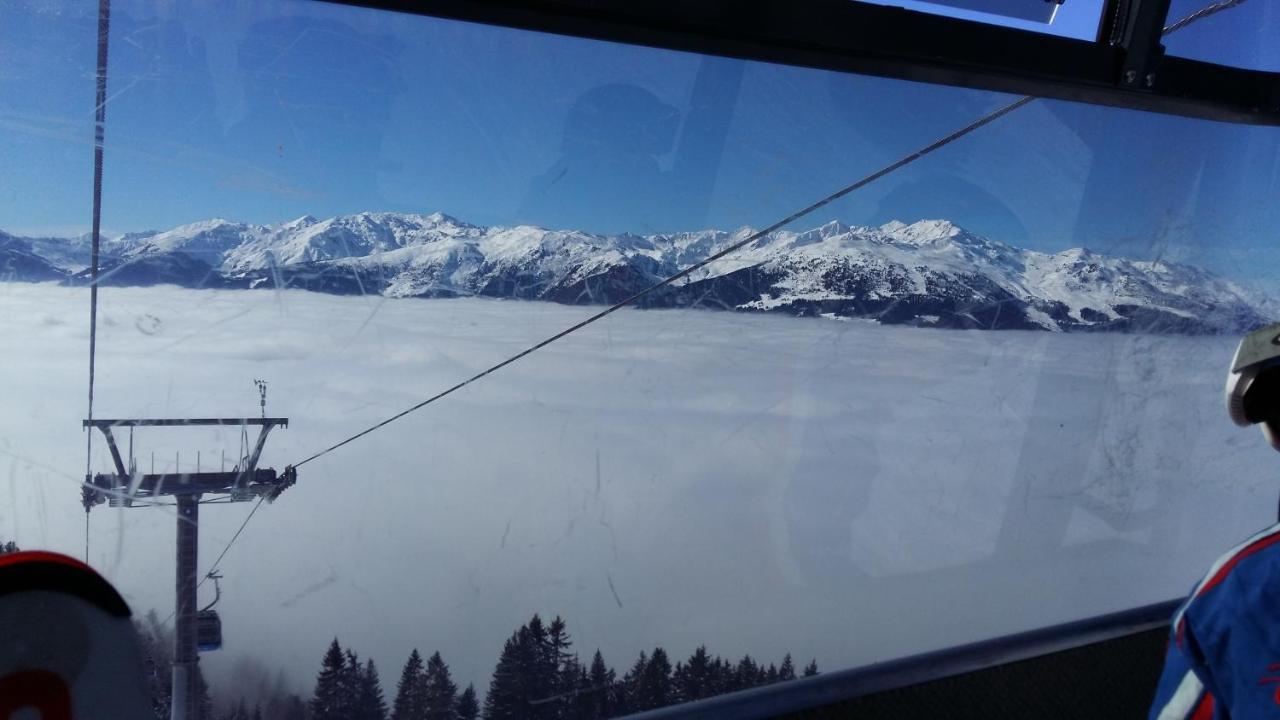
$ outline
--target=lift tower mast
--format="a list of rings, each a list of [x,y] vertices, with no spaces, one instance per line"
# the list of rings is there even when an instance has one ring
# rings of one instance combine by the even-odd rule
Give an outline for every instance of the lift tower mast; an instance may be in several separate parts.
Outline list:
[[[296,481],[296,470],[289,465],[279,474],[272,468],[257,467],[268,434],[275,426],[288,427],[288,418],[251,418],[139,419],[93,419],[83,421],[84,427],[99,429],[105,438],[116,472],[87,477],[82,499],[87,511],[95,505],[106,502],[111,506],[133,507],[136,501],[168,495],[175,497],[177,508],[175,630],[171,720],[202,720],[195,683],[198,658],[197,635],[197,573],[199,504],[211,502],[240,502],[261,499],[271,502]],[[179,472],[156,474],[137,474],[131,456],[127,468],[113,434],[113,428],[188,427],[193,426],[256,426],[260,428],[255,445],[231,472]],[[215,499],[202,499],[205,495],[219,496]]]

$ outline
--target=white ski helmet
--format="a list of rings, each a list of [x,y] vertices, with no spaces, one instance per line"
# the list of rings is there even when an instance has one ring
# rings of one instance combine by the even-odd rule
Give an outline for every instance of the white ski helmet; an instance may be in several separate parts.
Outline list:
[[[1225,394],[1228,414],[1236,424],[1243,427],[1261,423],[1264,435],[1274,449],[1280,450],[1280,323],[1265,326],[1245,336],[1237,349],[1228,374]]]
[[[48,552],[13,552],[0,557],[0,679],[0,717],[75,718],[79,720],[108,720],[153,717],[143,653],[129,608],[113,586],[90,567],[70,557]]]

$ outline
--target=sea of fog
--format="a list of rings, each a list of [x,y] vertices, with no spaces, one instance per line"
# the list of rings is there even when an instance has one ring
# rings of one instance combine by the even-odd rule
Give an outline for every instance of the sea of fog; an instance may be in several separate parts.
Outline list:
[[[713,653],[778,660],[784,651],[832,670],[1181,596],[1220,552],[1275,518],[1280,462],[1256,431],[1232,427],[1222,406],[1222,383],[1236,339],[937,330],[723,312],[625,310],[443,400],[301,468],[298,485],[259,512],[222,564],[224,650],[202,656],[213,683],[245,655],[285,674],[306,693],[331,638],[378,662],[389,694],[411,647],[443,653],[461,684],[484,690],[505,637],[535,612],[566,617],[577,648],[587,656],[598,647],[620,672],[643,650],[660,644],[678,659],[705,642]],[[280,468],[400,410],[588,315],[590,308],[500,300],[402,300],[269,291],[200,291],[165,287],[102,290],[98,340],[97,417],[245,416],[259,413],[254,378],[268,380],[267,413],[291,419],[268,443],[262,463]],[[0,538],[83,557],[86,527],[77,484],[84,473],[89,293],[50,285],[0,284],[0,468]],[[101,508],[91,514],[89,561],[114,582],[137,612],[172,610],[174,518],[171,508]],[[139,430],[131,440],[140,471],[232,465],[242,443],[238,429]],[[224,547],[251,505],[204,505],[201,516],[201,569]],[[101,437],[94,437],[92,468],[110,468]]]

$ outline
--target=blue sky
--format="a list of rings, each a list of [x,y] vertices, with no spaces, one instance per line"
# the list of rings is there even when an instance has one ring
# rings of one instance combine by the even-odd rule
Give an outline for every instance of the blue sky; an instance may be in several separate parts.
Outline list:
[[[1010,100],[995,94],[684,54],[304,2],[202,4],[183,0],[115,0],[113,12],[103,224],[112,233],[166,227],[216,216],[261,223],[368,210],[445,212],[474,223],[528,223],[605,232],[647,232],[766,224]],[[1080,245],[1136,257],[1172,257],[1245,278],[1275,275],[1274,229],[1280,225],[1277,131],[1040,101],[800,224],[807,227],[835,218],[854,224],[942,217],[1013,244],[1051,250]],[[69,234],[89,227],[95,1],[20,2],[0,7],[0,228],[24,234]],[[1251,40],[1276,20],[1268,2],[1247,4],[1178,35],[1180,53],[1267,67],[1277,50]],[[1060,12],[1058,30],[1089,36],[1087,3]],[[1172,15],[1187,13],[1199,3],[1175,0]]]

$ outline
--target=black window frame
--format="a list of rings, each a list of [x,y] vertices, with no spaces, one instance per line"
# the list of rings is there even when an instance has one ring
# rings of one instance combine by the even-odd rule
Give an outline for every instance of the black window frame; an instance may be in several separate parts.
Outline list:
[[[1165,55],[1160,38],[1171,0],[1110,0],[1104,5],[1097,40],[1087,41],[848,0],[418,0],[318,0],[343,4],[630,44],[1078,102],[1242,124],[1280,125],[1280,74]]]
[[[1239,124],[1280,127],[1280,74],[1165,55],[1161,39],[1171,0],[1106,0],[1095,40],[1085,41],[851,0],[313,0],[636,45],[1084,103]],[[711,717],[777,717],[876,693],[1166,628],[1178,599],[1019,634],[665,708],[644,714],[652,718]]]

